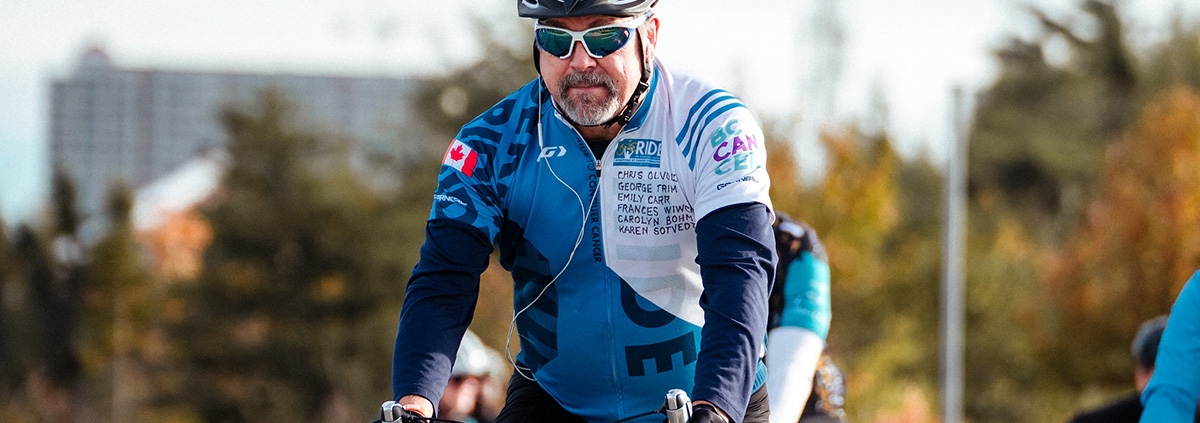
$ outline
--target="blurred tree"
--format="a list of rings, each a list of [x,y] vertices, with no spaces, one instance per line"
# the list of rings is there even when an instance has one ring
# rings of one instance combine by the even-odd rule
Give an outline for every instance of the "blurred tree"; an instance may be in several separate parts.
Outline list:
[[[1036,315],[1040,343],[1036,344],[1039,358],[1070,386],[1080,389],[1096,385],[1115,391],[1129,390],[1133,365],[1128,346],[1140,322],[1168,311],[1183,284],[1200,265],[1200,185],[1200,96],[1190,89],[1181,88],[1165,93],[1149,106],[1129,133],[1107,149],[1098,196],[1089,203],[1084,216],[1061,250],[1048,253],[1043,263],[1043,287]]]
[[[533,63],[533,43],[530,31],[526,30],[524,20],[499,20],[482,17],[475,17],[477,31],[476,38],[484,53],[479,59],[468,65],[432,80],[417,96],[417,104],[427,105],[419,109],[423,120],[432,126],[436,135],[448,137],[438,145],[448,145],[450,140],[463,125],[523,85],[535,79],[538,75]]]
[[[1082,10],[1091,15],[1095,24],[1102,28],[1094,38],[1089,40],[1083,38],[1068,26],[1050,18],[1039,10],[1033,10],[1050,36],[1060,36],[1074,48],[1072,56],[1073,65],[1081,76],[1093,77],[1098,85],[1098,98],[1102,100],[1099,119],[1106,139],[1121,133],[1133,116],[1134,106],[1132,97],[1136,81],[1133,56],[1126,45],[1124,27],[1113,2],[1102,0],[1087,0],[1081,3]]]
[[[769,153],[769,159],[767,163],[767,171],[771,178],[771,189],[770,194],[773,205],[776,209],[790,212],[799,210],[804,199],[805,188],[802,184],[800,164],[791,136],[798,126],[799,119],[764,118],[762,123],[766,147]]]
[[[87,262],[78,272],[86,281],[83,294],[79,349],[82,367],[87,383],[88,408],[111,417],[111,421],[134,421],[135,411],[145,408],[151,388],[147,380],[147,370],[153,364],[150,352],[162,349],[150,335],[157,325],[163,295],[152,283],[152,278],[143,263],[140,248],[134,238],[131,217],[133,193],[125,184],[117,184],[110,190],[106,211],[109,227],[107,233],[90,249]]]
[[[280,92],[265,92],[250,112],[228,106],[220,115],[227,132],[231,163],[222,181],[223,191],[206,212],[214,233],[202,274],[195,284],[182,284],[178,298],[187,303],[186,310],[172,326],[177,342],[172,352],[184,363],[184,373],[172,399],[194,405],[203,420],[217,422],[363,420],[388,394],[390,338],[402,289],[399,283],[419,242],[405,237],[392,213],[402,207],[380,198],[364,186],[350,162],[348,144],[306,129]]]
[[[76,208],[76,191],[73,181],[60,169],[55,174],[52,191],[53,209],[52,225],[49,231],[53,240],[46,261],[49,272],[43,277],[37,271],[33,275],[33,295],[40,324],[45,325],[39,333],[46,336],[39,357],[45,360],[52,384],[61,387],[72,386],[80,380],[78,354],[75,348],[83,307],[83,294],[85,276],[82,269],[85,259],[78,235],[81,219]]]
[[[16,362],[16,356],[13,350],[15,346],[12,334],[15,328],[11,327],[12,316],[15,311],[10,303],[12,294],[9,293],[10,285],[16,277],[16,264],[13,255],[13,247],[10,242],[7,232],[8,228],[2,217],[0,217],[0,399],[4,398],[11,390],[10,383],[14,374],[13,368]]]
[[[28,364],[21,350],[21,344],[25,338],[23,333],[19,315],[24,311],[21,306],[20,284],[24,279],[18,266],[15,248],[10,239],[7,224],[0,218],[0,420],[15,421],[11,404],[18,403],[16,399],[27,372]]]
[[[1027,327],[1020,319],[1029,308],[1037,288],[1036,270],[1033,265],[1037,249],[1024,224],[997,204],[991,204],[999,209],[977,207],[972,209],[968,222],[966,276],[965,379],[964,412],[970,421],[980,423],[1048,421],[1062,421],[1055,418],[1046,419],[1044,415],[1055,407],[1046,405],[1055,397],[1057,386],[1041,386],[1041,379],[1048,376],[1030,353],[1032,340]]]
[[[78,352],[80,323],[83,318],[83,296],[85,277],[82,271],[84,257],[77,236],[80,219],[75,208],[75,189],[71,180],[60,171],[53,181],[51,218],[43,236],[31,228],[23,227],[18,234],[15,258],[24,267],[18,283],[25,285],[22,290],[24,317],[29,331],[18,333],[22,338],[29,366],[26,378],[28,400],[37,417],[42,419],[70,421],[70,401],[82,395],[85,374]]]
[[[401,188],[396,192],[370,192],[348,165],[346,145],[300,127],[284,98],[266,93],[253,111],[225,110],[221,117],[227,129],[232,160],[219,197],[206,213],[213,228],[213,241],[205,257],[204,273],[193,286],[184,285],[177,298],[189,305],[171,332],[182,341],[172,351],[187,365],[173,398],[192,404],[204,421],[333,421],[362,420],[389,396],[390,355],[403,284],[416,259],[443,149],[463,123],[534,77],[528,54],[532,42],[524,30],[518,36],[498,35],[506,29],[490,19],[477,27],[485,55],[477,62],[429,82],[415,100],[424,121],[434,130],[436,140],[399,139],[428,159],[404,162]],[[489,329],[481,334],[493,345],[504,340],[501,325],[511,319],[511,301],[498,301],[480,306],[477,321]],[[487,298],[511,298],[511,282],[498,283],[494,274],[482,290],[508,293]],[[523,40],[523,49],[499,44],[497,40]]]
[[[54,171],[52,183],[52,204],[53,210],[52,217],[53,221],[52,230],[56,235],[64,235],[72,237],[78,237],[82,218],[79,214],[77,206],[77,189],[68,172],[60,168]]]
[[[1086,31],[1055,20],[1036,9],[1031,12],[1040,20],[1044,29],[1037,41],[1012,40],[996,53],[1000,63],[1000,78],[980,96],[971,133],[969,181],[973,198],[996,196],[1015,209],[1028,229],[1041,241],[1058,243],[1078,213],[1096,178],[1103,150],[1112,137],[1125,129],[1135,108],[1134,95],[1138,81],[1132,55],[1125,43],[1125,30],[1111,2],[1098,0],[1087,0],[1081,5],[1095,36],[1090,38],[1080,35]],[[1049,44],[1062,40],[1068,47],[1067,60],[1060,65],[1046,54]]]
[[[18,227],[15,235],[10,237],[2,230],[0,238],[0,420],[16,422],[42,420],[70,421],[70,401],[78,396],[85,381],[78,350],[84,279],[81,271],[82,257],[77,239],[79,218],[75,208],[75,190],[72,181],[59,171],[53,179],[51,208],[47,225],[41,232],[23,224]]]
[[[1139,322],[1165,310],[1159,302],[1171,284],[1185,281],[1187,270],[1164,270],[1163,266],[1195,267],[1182,251],[1189,241],[1144,232],[1161,225],[1132,230],[1158,202],[1151,199],[1163,193],[1156,183],[1180,171],[1163,163],[1178,163],[1184,143],[1179,140],[1183,125],[1168,118],[1168,104],[1181,104],[1180,94],[1164,94],[1174,86],[1200,87],[1200,30],[1175,18],[1166,40],[1136,55],[1123,40],[1127,36],[1114,1],[1086,0],[1077,16],[1057,20],[1033,9],[1044,30],[1035,41],[1015,40],[997,52],[1002,72],[994,84],[980,95],[970,142],[971,208],[968,269],[968,373],[983,383],[968,382],[968,415],[986,421],[1063,421],[1094,393],[1130,389],[1129,339]],[[1123,186],[1130,204],[1115,206],[1117,186]],[[1154,157],[1160,165],[1136,165],[1139,156]],[[1162,216],[1161,221],[1176,228],[1193,226]],[[1066,57],[1053,56],[1055,42],[1066,46]],[[1162,126],[1160,134],[1147,132],[1155,125]],[[978,360],[993,364],[975,368]]]
[[[26,227],[20,228],[15,246],[2,254],[0,271],[4,276],[0,307],[5,342],[3,390],[5,401],[0,408],[0,420],[13,422],[98,420],[105,421],[133,421],[137,396],[152,388],[139,379],[120,376],[140,374],[141,366],[129,365],[140,358],[136,353],[144,350],[147,323],[156,320],[153,306],[160,297],[147,295],[148,275],[142,270],[138,247],[133,243],[130,222],[131,192],[122,185],[115,186],[109,198],[107,234],[86,252],[78,237],[81,220],[75,209],[76,197],[73,182],[61,172],[55,174],[51,210],[43,236]]]
[[[906,160],[896,153],[886,132],[870,136],[859,132],[826,133],[821,137],[830,162],[817,186],[799,185],[788,141],[768,122],[767,131],[776,140],[768,143],[771,150],[772,197],[777,209],[808,220],[818,232],[831,258],[833,317],[828,347],[845,366],[849,388],[848,409],[854,420],[929,422],[936,413],[939,361],[940,271],[943,182],[941,170],[926,155]],[[1029,267],[1031,243],[1020,223],[1012,219],[997,229],[994,220],[983,219],[973,231],[968,262],[971,287],[967,293],[967,417],[976,422],[1027,421],[1041,411],[1042,402],[1029,400],[1025,387],[1038,381],[1033,359],[1028,356],[1029,337],[1017,319],[1027,301],[1022,295],[1035,287],[1034,269]],[[1028,281],[1024,285],[1011,283],[1014,279]]]
[[[941,178],[925,157],[908,163],[897,154],[886,134],[867,135],[856,131],[824,133],[821,138],[829,162],[816,186],[801,186],[789,142],[776,127],[777,122],[766,123],[771,151],[772,198],[777,209],[809,222],[818,233],[829,254],[833,280],[832,296],[834,315],[828,342],[830,350],[848,371],[848,411],[855,421],[877,421],[891,415],[930,414],[936,391],[937,357],[937,327],[927,323],[937,320],[938,227],[940,214],[936,200]]]
[[[1138,92],[1140,104],[1146,104],[1159,99],[1163,92],[1182,86],[1200,90],[1200,22],[1185,23],[1182,19],[1183,13],[1176,13],[1169,25],[1168,37],[1160,44],[1152,47],[1148,53],[1142,80],[1145,86]]]
[[[37,354],[40,347],[36,333],[39,328],[35,323],[31,292],[32,274],[44,275],[49,273],[45,250],[31,228],[21,224],[12,236],[4,239],[7,252],[3,258],[7,271],[1,275],[6,278],[0,282],[3,286],[3,301],[0,305],[0,315],[4,316],[4,327],[0,327],[3,332],[5,356],[0,368],[3,372],[0,381],[0,420],[17,422],[33,421],[39,417],[29,397],[29,380],[38,360]],[[45,381],[45,377],[38,376],[38,380]]]

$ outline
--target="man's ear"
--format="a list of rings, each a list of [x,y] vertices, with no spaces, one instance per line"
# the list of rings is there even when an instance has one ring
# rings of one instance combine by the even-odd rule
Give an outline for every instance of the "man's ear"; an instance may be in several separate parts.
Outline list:
[[[644,54],[648,57],[653,58],[657,42],[657,36],[660,23],[658,16],[652,14],[643,26],[646,42],[644,46]]]
[[[1140,365],[1136,365],[1135,374],[1135,384],[1137,388],[1139,393],[1142,392],[1147,385],[1153,374],[1155,368],[1145,368]]]

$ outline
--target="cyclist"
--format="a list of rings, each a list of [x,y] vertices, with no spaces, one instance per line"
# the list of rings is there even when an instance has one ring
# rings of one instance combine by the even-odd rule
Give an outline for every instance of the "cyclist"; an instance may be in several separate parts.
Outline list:
[[[457,352],[448,383],[439,402],[438,408],[443,418],[468,423],[493,423],[504,401],[504,386],[500,379],[504,370],[504,365],[499,353],[485,345],[473,331],[467,330]]]
[[[761,353],[766,330],[767,298],[774,272],[773,221],[761,128],[746,107],[733,95],[665,65],[655,55],[660,21],[653,8],[657,0],[517,0],[518,15],[536,20],[534,57],[539,76],[463,127],[445,153],[419,260],[410,279],[400,319],[394,356],[393,389],[397,402],[430,417],[450,373],[455,350],[473,315],[480,273],[486,268],[494,244],[514,281],[514,319],[520,345],[500,422],[553,421],[611,421],[659,407],[667,390],[681,388],[694,400],[693,422],[767,422],[769,411]]]
[[[1200,396],[1200,272],[1196,272],[1187,282],[1174,303],[1159,345],[1156,361],[1156,369],[1141,395],[1141,400],[1145,408],[1139,421],[1145,423],[1171,423],[1195,421],[1200,412],[1197,407]]]
[[[766,364],[771,373],[766,385],[770,394],[771,421],[776,423],[845,422],[845,415],[843,407],[845,395],[844,376],[840,368],[823,352],[831,318],[830,291],[830,271],[826,253],[813,228],[782,213],[778,213],[773,226],[779,260],[775,283],[770,294],[769,324]]]
[[[1139,397],[1155,370],[1157,353],[1160,341],[1168,319],[1167,315],[1158,317],[1145,321],[1140,325],[1132,343],[1131,351],[1135,362],[1134,380],[1137,391],[1129,395],[1113,401],[1099,408],[1078,413],[1070,419],[1068,423],[1136,423],[1140,418],[1143,408]]]

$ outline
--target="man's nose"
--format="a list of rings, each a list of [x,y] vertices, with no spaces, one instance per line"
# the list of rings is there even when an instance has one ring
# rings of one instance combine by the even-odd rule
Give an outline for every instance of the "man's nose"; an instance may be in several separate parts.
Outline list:
[[[571,55],[567,58],[572,68],[581,69],[585,69],[594,66],[598,61],[588,53],[582,40],[572,41],[577,44],[572,50]]]

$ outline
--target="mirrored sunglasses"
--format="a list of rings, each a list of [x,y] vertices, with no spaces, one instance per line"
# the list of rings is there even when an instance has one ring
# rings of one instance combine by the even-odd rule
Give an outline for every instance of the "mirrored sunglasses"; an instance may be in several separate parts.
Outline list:
[[[638,27],[648,20],[649,13],[631,21],[592,28],[582,31],[576,31],[550,26],[543,25],[539,22],[535,24],[535,41],[539,48],[554,56],[565,59],[571,55],[574,47],[578,41],[583,43],[585,51],[591,56],[598,59],[613,53],[624,47],[632,37]]]

